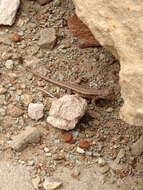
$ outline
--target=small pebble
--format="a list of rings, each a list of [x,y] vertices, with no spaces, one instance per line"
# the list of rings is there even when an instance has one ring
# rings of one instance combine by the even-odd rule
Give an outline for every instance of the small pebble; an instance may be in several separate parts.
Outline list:
[[[99,168],[99,172],[102,174],[103,174],[107,173],[110,169],[108,165],[106,165],[104,166]]]
[[[85,153],[86,152],[82,149],[78,147],[77,147],[76,151],[81,154]]]
[[[45,147],[44,150],[44,152],[49,152],[49,148],[47,147]]]
[[[88,141],[83,141],[85,140],[81,141],[80,140],[79,147],[82,148],[89,148],[90,144]]]
[[[10,36],[11,41],[16,42],[20,42],[21,40],[21,39],[18,33],[15,33]]]
[[[62,185],[62,182],[60,180],[52,178],[53,177],[50,177],[46,178],[43,184],[44,189],[47,190],[54,190],[58,188]]]
[[[13,60],[7,60],[5,64],[5,67],[10,70],[12,70],[14,65]]]

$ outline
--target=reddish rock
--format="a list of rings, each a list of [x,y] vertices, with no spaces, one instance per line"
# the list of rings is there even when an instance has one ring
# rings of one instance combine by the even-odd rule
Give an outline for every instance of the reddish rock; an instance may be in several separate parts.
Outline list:
[[[22,41],[21,40],[20,36],[16,33],[12,34],[10,37],[11,41],[16,42]]]
[[[90,144],[88,141],[83,141],[85,140],[81,141],[80,140],[79,147],[82,148],[89,148]]]
[[[72,138],[70,142],[68,143],[72,144],[75,144],[76,140]]]
[[[72,134],[70,133],[64,133],[62,137],[63,141],[66,142],[70,142],[72,139]]]
[[[82,40],[79,45],[80,48],[95,47],[101,46],[100,45],[98,41],[97,41],[86,25],[74,14],[73,16],[68,19],[68,27],[73,36],[76,37],[80,38]]]

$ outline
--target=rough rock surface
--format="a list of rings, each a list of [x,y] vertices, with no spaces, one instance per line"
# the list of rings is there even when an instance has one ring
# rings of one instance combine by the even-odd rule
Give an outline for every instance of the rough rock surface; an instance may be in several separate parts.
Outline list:
[[[0,3],[0,25],[10,25],[10,26],[14,23],[17,10],[18,10],[20,4],[20,0],[11,0],[13,1],[7,0],[1,0]]]
[[[74,128],[80,119],[84,114],[86,110],[87,106],[87,104],[86,100],[82,98],[77,95],[66,95],[58,99],[53,100],[51,108],[49,112],[49,117],[48,115],[47,122],[49,123],[53,126],[58,128],[66,130],[70,130]]]
[[[76,7],[76,13],[81,20],[86,24],[94,35],[96,39],[100,42],[100,44],[111,50],[114,55],[120,60],[121,66],[120,77],[121,93],[124,100],[124,104],[120,111],[120,115],[122,119],[131,124],[139,125],[143,125],[143,92],[142,85],[143,87],[142,71],[143,63],[142,65],[143,55],[143,34],[143,1],[123,1],[113,0],[109,1],[99,0],[88,0],[84,1],[80,0],[73,0]]]
[[[34,188],[31,181],[31,177],[30,177],[29,173],[24,166],[14,165],[12,163],[6,162],[1,161],[0,164],[0,189],[3,190],[34,190]]]
[[[44,107],[42,103],[30,103],[28,107],[28,114],[30,118],[37,120],[41,119],[43,116],[43,111]]]
[[[56,32],[54,28],[49,28],[41,30],[41,33],[39,41],[38,40],[38,45],[42,48],[49,49],[53,49],[54,46],[56,42]]]
[[[10,147],[11,147],[16,151],[22,151],[28,144],[33,143],[37,143],[41,140],[40,139],[41,134],[39,129],[37,128],[31,127],[27,127],[25,131],[22,133],[13,138],[13,141],[11,143]]]

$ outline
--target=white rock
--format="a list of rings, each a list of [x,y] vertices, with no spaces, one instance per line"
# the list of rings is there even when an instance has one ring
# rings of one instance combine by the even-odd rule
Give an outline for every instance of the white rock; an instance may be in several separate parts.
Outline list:
[[[49,148],[47,147],[45,147],[44,150],[44,152],[49,152]]]
[[[7,60],[5,64],[5,66],[7,69],[11,69],[12,71],[13,67],[13,64],[14,66],[13,60]]]
[[[62,184],[62,182],[56,179],[49,177],[47,178],[46,178],[43,184],[44,189],[47,190],[54,190],[61,186]]]
[[[111,51],[120,61],[121,69],[120,74],[120,78],[121,94],[124,100],[124,104],[120,111],[120,117],[127,122],[131,124],[138,125],[143,125],[143,76],[143,34],[143,1],[126,1],[112,0],[108,1],[102,0],[85,0],[87,1],[79,0],[73,0],[76,8],[76,13],[81,20],[87,25],[95,37],[99,42],[103,46]]]
[[[16,151],[21,151],[26,147],[27,147],[28,144],[33,143],[38,143],[40,140],[41,133],[39,129],[37,128],[31,127],[27,127],[25,131],[24,131],[20,134],[14,137],[12,143],[11,141],[10,147],[11,147]]]
[[[0,0],[0,25],[10,25],[10,26],[14,23],[16,14],[20,4],[20,0]]]
[[[87,103],[85,99],[82,98],[77,95],[65,95],[59,99],[55,99],[53,100],[51,108],[49,112],[49,117],[47,118],[47,122],[53,126],[58,128],[66,130],[70,130],[74,128],[81,118],[85,113],[87,107]]]
[[[43,113],[44,105],[41,103],[30,103],[28,107],[28,114],[30,118],[37,120],[41,119],[43,117]]]
[[[86,152],[84,150],[79,147],[77,147],[76,151],[81,154],[84,154]]]

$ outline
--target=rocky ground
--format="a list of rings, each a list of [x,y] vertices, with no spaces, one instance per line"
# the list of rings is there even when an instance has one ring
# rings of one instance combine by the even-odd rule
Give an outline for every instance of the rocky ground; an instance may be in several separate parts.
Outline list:
[[[74,7],[70,1],[65,1],[55,0],[43,6],[34,1],[23,0],[17,15],[16,22],[12,27],[4,26],[0,26],[0,111],[0,158],[5,164],[5,161],[20,165],[30,171],[35,189],[46,189],[45,184],[48,177],[53,176],[61,181],[62,185],[59,189],[112,189],[128,190],[131,189],[139,190],[143,189],[142,177],[143,167],[143,161],[142,156],[136,156],[131,153],[130,148],[134,142],[138,140],[143,131],[142,127],[131,126],[121,121],[118,115],[119,109],[123,102],[120,93],[119,82],[118,84],[120,66],[118,61],[108,52],[103,47],[85,48],[79,48],[79,39],[72,36],[68,28],[67,23],[68,18],[74,13]],[[51,98],[43,90],[51,94],[56,97],[60,97],[66,93],[66,90],[51,84],[35,76],[24,68],[28,65],[32,66],[32,69],[38,68],[41,74],[62,81],[75,81],[80,79],[82,84],[97,88],[103,88],[107,86],[114,86],[116,93],[115,100],[107,101],[101,99],[96,102],[88,101],[88,110],[86,114],[75,129],[67,132],[52,127],[45,122],[47,118],[51,103]],[[30,144],[18,153],[9,147],[16,135],[21,134],[28,127],[38,128],[40,132],[40,142]],[[56,33],[57,42],[53,49],[43,48],[39,45],[40,31],[49,27],[55,29]],[[40,101],[44,106],[44,117],[37,121],[31,119],[28,115],[28,105],[31,103],[39,103]]]

